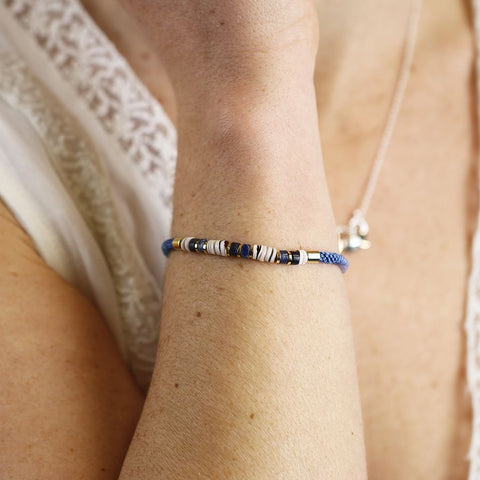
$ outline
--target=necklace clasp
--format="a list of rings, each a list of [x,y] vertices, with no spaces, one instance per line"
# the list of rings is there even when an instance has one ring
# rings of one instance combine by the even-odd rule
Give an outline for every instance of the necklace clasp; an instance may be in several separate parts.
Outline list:
[[[367,238],[369,231],[369,226],[365,219],[361,210],[355,210],[347,226],[339,226],[337,229],[338,239],[338,243],[340,254],[344,251],[352,251],[360,249],[367,249],[371,246],[371,242]]]

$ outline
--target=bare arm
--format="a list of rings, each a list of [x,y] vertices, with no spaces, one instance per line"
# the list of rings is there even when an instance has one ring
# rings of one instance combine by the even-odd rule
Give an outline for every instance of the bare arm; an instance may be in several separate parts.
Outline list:
[[[366,479],[364,445],[348,301],[342,275],[336,266],[310,264],[303,266],[270,265],[246,260],[172,252],[166,274],[159,350],[151,388],[135,435],[122,470],[121,480],[209,478],[262,479],[282,478],[289,479],[309,478]],[[170,39],[170,63],[179,101],[179,151],[175,189],[172,234],[264,244],[289,249],[293,248],[336,250],[335,226],[322,164],[312,77],[316,31],[309,12],[289,21],[272,14],[283,2],[245,2],[237,9],[232,3],[203,1],[191,19],[213,14],[221,25],[234,24],[229,34],[237,39],[232,46],[223,30],[216,30],[210,25],[197,27],[209,46],[222,42],[230,60],[223,63],[222,54],[207,49],[209,62],[201,77],[202,60],[192,58],[191,85],[185,80],[189,62],[175,61],[175,39]],[[166,36],[170,29],[161,14],[145,24]],[[134,9],[140,12],[153,2],[131,2]],[[242,31],[241,22],[247,17],[248,28]],[[265,24],[270,30],[263,36],[259,33]],[[241,51],[235,49],[235,44],[248,45]],[[162,1],[154,4],[161,10]]]
[[[49,267],[36,251],[35,245],[5,204],[0,200],[0,297],[2,304],[0,311],[0,478],[15,480],[47,480],[70,479],[112,480],[117,478],[142,408],[143,398],[123,361],[105,322],[89,299]]]

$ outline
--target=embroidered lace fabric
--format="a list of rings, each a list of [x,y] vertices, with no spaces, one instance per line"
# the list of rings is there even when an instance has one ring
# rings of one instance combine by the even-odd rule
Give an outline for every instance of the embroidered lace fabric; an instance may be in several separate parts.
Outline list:
[[[0,0],[18,24],[49,57],[51,64],[75,90],[78,96],[93,114],[106,135],[116,142],[129,160],[134,163],[159,202],[159,206],[170,211],[176,154],[176,137],[174,129],[160,106],[135,76],[125,61],[91,20],[76,0]],[[83,202],[84,215],[94,230],[99,229],[98,239],[111,259],[112,274],[118,279],[118,299],[123,308],[125,334],[131,339],[129,348],[133,363],[138,363],[143,376],[153,365],[153,344],[156,340],[159,314],[159,295],[148,281],[148,275],[128,245],[121,242],[122,234],[105,186],[101,181],[95,203]],[[72,131],[79,131],[73,121],[64,128],[55,121],[56,112],[50,112],[49,128],[38,109],[42,102],[41,93],[32,91],[33,81],[24,67],[11,57],[3,57],[2,61],[11,64],[11,76],[1,80],[1,92],[21,108],[49,141],[52,157],[56,159],[56,167],[73,193],[81,201],[82,185],[94,185],[94,178],[101,178],[101,167],[85,140]],[[469,480],[480,480],[480,230],[478,226],[472,244],[472,268],[469,281],[465,330],[467,338],[467,385],[471,394],[474,415],[472,437],[468,457],[470,461]],[[68,147],[52,138],[60,132],[79,146],[78,158],[68,160],[78,172],[75,176],[62,169],[62,149]],[[474,13],[474,27],[477,53],[476,58],[477,73],[480,66],[480,0],[471,0]],[[98,228],[102,221],[94,212],[100,203],[109,222]],[[480,80],[477,74],[477,91],[480,92]],[[122,270],[124,265],[129,265],[129,272]],[[107,237],[106,230],[112,231],[111,237]],[[121,263],[116,255],[123,255]],[[95,195],[93,190],[86,196]]]
[[[98,120],[106,132],[115,139],[129,158],[138,165],[139,170],[165,205],[171,208],[171,201],[176,160],[176,131],[161,106],[138,79],[125,60],[93,22],[79,2],[70,0],[2,0],[18,22],[48,55],[53,65],[72,86]]]

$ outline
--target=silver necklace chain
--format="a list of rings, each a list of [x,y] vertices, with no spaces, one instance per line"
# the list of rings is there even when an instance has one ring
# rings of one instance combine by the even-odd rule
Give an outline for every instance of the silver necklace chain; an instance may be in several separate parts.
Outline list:
[[[370,247],[370,242],[367,238],[370,228],[365,218],[372,199],[375,188],[377,184],[380,171],[385,159],[386,154],[398,116],[405,92],[410,74],[417,36],[418,26],[421,12],[422,0],[412,0],[402,61],[386,123],[376,151],[367,185],[359,208],[354,211],[347,225],[342,225],[337,227],[338,240],[340,252],[361,249],[366,249]]]

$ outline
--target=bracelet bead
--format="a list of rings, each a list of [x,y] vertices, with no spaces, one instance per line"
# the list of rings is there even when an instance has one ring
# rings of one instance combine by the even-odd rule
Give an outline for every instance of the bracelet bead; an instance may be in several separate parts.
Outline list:
[[[288,262],[288,251],[284,250],[280,250],[280,259],[279,263],[282,264],[287,264]]]
[[[192,252],[195,252],[195,248],[196,242],[199,240],[196,238],[192,238],[189,242],[188,246],[188,250]]]
[[[249,258],[250,252],[250,244],[243,244],[241,248],[240,253],[241,257],[245,258]]]
[[[271,254],[268,260],[271,263],[276,263],[277,253],[277,249],[271,246],[272,250]]]
[[[239,248],[241,244],[237,242],[233,242],[230,244],[229,255],[230,256],[237,256],[239,249]]]
[[[308,255],[306,251],[302,249],[300,251],[299,249],[300,255],[299,265],[303,265],[307,263],[308,261]]]
[[[291,252],[292,256],[292,259],[291,264],[294,265],[298,265],[300,260],[300,252],[297,250]]]
[[[220,247],[221,255],[223,256],[227,256],[229,251],[229,242],[225,240],[222,240],[220,243]]]

